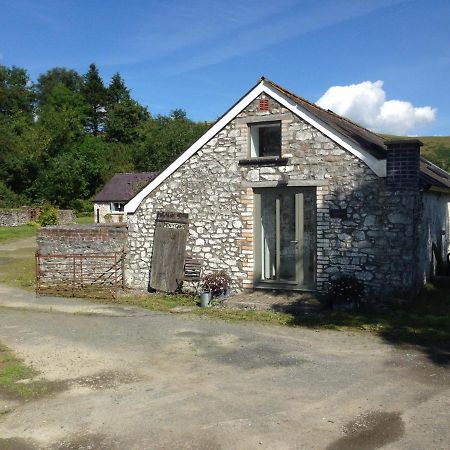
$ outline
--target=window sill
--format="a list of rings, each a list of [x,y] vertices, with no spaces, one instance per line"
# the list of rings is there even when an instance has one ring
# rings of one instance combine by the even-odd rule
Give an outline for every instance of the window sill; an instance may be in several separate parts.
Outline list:
[[[266,166],[270,165],[277,166],[287,165],[290,158],[284,157],[266,156],[264,157],[255,157],[244,159],[239,160],[239,165],[244,166]]]

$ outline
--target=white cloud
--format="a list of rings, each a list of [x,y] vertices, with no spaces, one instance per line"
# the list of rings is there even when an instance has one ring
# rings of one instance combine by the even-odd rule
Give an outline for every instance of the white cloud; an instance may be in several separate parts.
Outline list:
[[[383,87],[383,81],[378,80],[374,82],[366,81],[357,84],[330,87],[316,103],[323,108],[329,109],[338,114],[348,118],[376,132],[402,135],[412,131],[419,127],[434,122],[436,115],[436,109],[429,106],[421,107],[416,107],[409,102],[398,100],[386,100],[386,93]]]

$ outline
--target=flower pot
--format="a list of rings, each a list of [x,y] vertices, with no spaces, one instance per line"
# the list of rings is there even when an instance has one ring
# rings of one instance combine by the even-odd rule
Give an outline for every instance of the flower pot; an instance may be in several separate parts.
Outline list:
[[[200,294],[200,306],[203,307],[208,307],[210,304],[211,297],[211,293],[209,292],[203,292],[201,293]]]

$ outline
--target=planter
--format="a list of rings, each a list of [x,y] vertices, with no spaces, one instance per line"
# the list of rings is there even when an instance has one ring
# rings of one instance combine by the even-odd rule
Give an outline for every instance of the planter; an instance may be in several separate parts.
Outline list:
[[[204,292],[200,293],[200,306],[202,307],[206,307],[210,306],[211,294],[210,292]]]

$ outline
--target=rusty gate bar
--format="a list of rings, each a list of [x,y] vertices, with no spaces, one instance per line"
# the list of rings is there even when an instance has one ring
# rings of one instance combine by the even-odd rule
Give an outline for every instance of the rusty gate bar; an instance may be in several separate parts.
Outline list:
[[[36,252],[35,257],[36,264],[35,271],[35,285],[36,297],[45,293],[51,293],[59,295],[83,296],[108,297],[116,298],[119,287],[125,288],[125,252],[74,254],[63,254],[59,253],[43,254]]]

